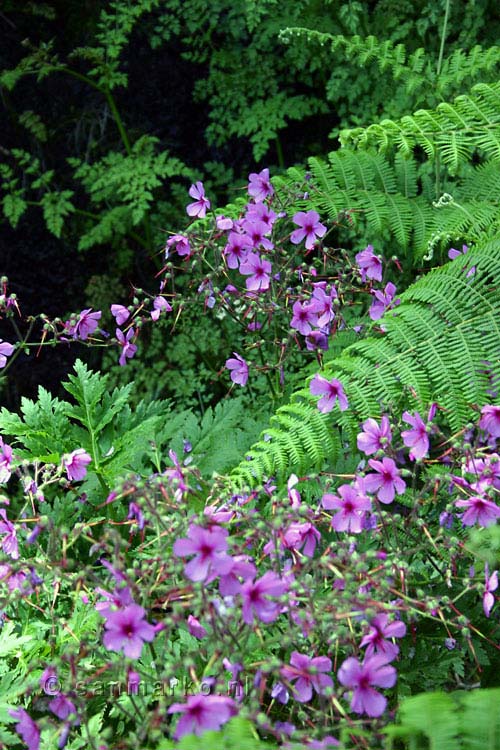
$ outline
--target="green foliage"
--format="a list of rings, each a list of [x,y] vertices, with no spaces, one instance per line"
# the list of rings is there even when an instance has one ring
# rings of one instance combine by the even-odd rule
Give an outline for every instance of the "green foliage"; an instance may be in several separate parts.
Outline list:
[[[443,267],[435,268],[412,285],[401,296],[401,305],[385,314],[375,327],[383,332],[353,344],[325,364],[323,375],[328,379],[335,377],[344,385],[350,408],[341,414],[334,410],[335,421],[319,413],[307,387],[297,392],[289,405],[279,408],[272,420],[271,440],[266,440],[267,430],[259,442],[250,449],[251,460],[243,460],[231,474],[234,484],[258,484],[264,477],[276,474],[285,477],[292,472],[306,471],[327,459],[333,463],[347,440],[353,447],[360,422],[369,417],[377,417],[388,408],[425,410],[432,401],[437,402],[444,410],[444,418],[453,432],[462,429],[474,415],[473,409],[488,402],[489,381],[484,370],[487,361],[493,377],[500,377],[498,342],[500,338],[500,296],[494,282],[500,270],[500,241],[497,237]],[[341,427],[342,443],[337,429]],[[474,274],[467,275],[474,266]]]
[[[498,710],[500,695],[499,688],[467,692],[460,691],[449,694],[435,692],[407,698],[401,704],[398,724],[387,727],[385,731],[388,736],[387,748],[391,750],[394,746],[392,740],[397,739],[398,743],[406,739],[405,746],[413,750],[420,750],[426,748],[430,750],[497,750],[500,745],[500,714]]]

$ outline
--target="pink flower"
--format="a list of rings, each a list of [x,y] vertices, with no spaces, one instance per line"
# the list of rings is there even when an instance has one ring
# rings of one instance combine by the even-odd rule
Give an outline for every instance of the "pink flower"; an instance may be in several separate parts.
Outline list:
[[[336,378],[329,381],[318,374],[315,375],[310,384],[310,391],[312,395],[322,396],[317,405],[320,412],[327,413],[331,411],[335,405],[335,401],[338,401],[339,408],[342,412],[348,408],[348,401],[341,383]]]
[[[333,303],[337,296],[336,289],[332,288],[329,295],[325,292],[325,282],[319,282],[314,284],[313,283],[314,289],[311,300],[311,301],[315,303],[318,316],[316,325],[322,328],[328,325],[335,317],[334,307]]]
[[[3,442],[3,440],[0,436],[0,483],[6,483],[10,479],[11,473],[12,451],[11,446]]]
[[[152,642],[155,636],[155,628],[144,619],[146,613],[144,609],[136,604],[130,604],[122,609],[115,611],[108,610],[105,615],[106,619],[105,625],[106,631],[103,637],[103,644],[108,650],[119,651],[123,649],[124,655],[135,660],[140,657],[144,642]]]
[[[126,358],[132,358],[137,351],[137,346],[131,342],[131,341],[135,335],[135,330],[131,327],[125,335],[120,329],[116,329],[116,336],[118,343],[122,349],[119,359],[120,366],[126,366]]]
[[[207,209],[210,209],[211,203],[206,197],[202,181],[198,181],[190,187],[189,192],[190,196],[195,199],[195,202],[189,204],[186,208],[187,214],[192,217],[205,218]]]
[[[293,216],[293,222],[300,228],[293,231],[289,240],[294,244],[300,244],[305,238],[305,246],[307,250],[312,249],[317,239],[323,237],[326,232],[326,226],[319,222],[319,214],[313,210],[306,212],[300,211]]]
[[[4,520],[0,522],[0,533],[5,535],[3,538],[1,543],[4,553],[10,556],[15,560],[19,559],[18,543],[17,538],[16,531],[14,526],[7,517],[5,509],[1,508],[0,511],[0,517]]]
[[[168,258],[168,251],[174,244],[177,254],[182,257],[185,256],[189,257],[191,254],[191,249],[190,244],[188,238],[182,235],[175,234],[167,240],[166,247],[166,258]]]
[[[485,587],[483,595],[483,607],[486,617],[489,617],[495,602],[495,597],[493,593],[498,587],[498,571],[495,570],[490,577],[488,562],[485,565]]]
[[[267,250],[272,250],[274,246],[271,240],[265,236],[271,231],[267,224],[261,221],[255,220],[252,221],[244,220],[242,227],[245,234],[249,239],[251,244],[254,248],[258,248],[261,246]]]
[[[295,521],[288,528],[284,534],[283,539],[285,547],[289,549],[298,550],[302,549],[302,553],[307,557],[313,557],[317,544],[321,538],[320,532],[309,522],[300,523]]]
[[[402,621],[398,620],[389,623],[387,614],[383,613],[374,617],[370,624],[370,630],[368,634],[364,636],[361,642],[361,647],[367,646],[366,651],[366,656],[369,657],[375,654],[381,654],[386,656],[388,661],[393,659],[399,654],[399,647],[387,639],[398,637],[396,638],[402,638],[406,633],[406,626]]]
[[[466,499],[456,500],[455,505],[460,508],[467,508],[466,512],[462,515],[462,523],[466,526],[471,526],[477,523],[483,527],[487,527],[493,525],[500,516],[500,508],[494,502],[490,501],[483,497],[479,496],[473,496]]]
[[[351,709],[358,714],[366,714],[371,717],[378,717],[384,712],[387,702],[386,698],[371,687],[373,686],[388,688],[395,684],[397,677],[396,669],[388,664],[390,660],[384,655],[376,655],[364,659],[363,663],[352,657],[345,660],[338,671],[339,682],[353,691],[351,702]]]
[[[187,619],[188,630],[190,634],[198,639],[201,639],[207,636],[207,632],[205,628],[201,624],[197,618],[190,614]]]
[[[373,251],[373,246],[369,245],[366,248],[355,256],[355,260],[359,267],[361,272],[361,278],[363,282],[367,279],[366,278],[378,281],[382,281],[382,261],[381,257],[374,254]]]
[[[383,415],[380,426],[373,418],[367,419],[362,426],[364,431],[357,435],[357,443],[358,449],[365,453],[365,455],[370,455],[380,450],[384,450],[392,439],[392,435],[388,418]]]
[[[11,344],[0,339],[0,369],[5,368],[7,361],[7,357],[11,356],[14,351],[15,347]]]
[[[231,567],[221,574],[219,582],[219,591],[222,597],[232,596],[240,592],[241,586],[240,577],[244,580],[253,579],[256,573],[256,568],[248,555],[237,555],[230,558],[231,563]],[[217,576],[213,573],[208,580],[212,580]]]
[[[333,687],[333,680],[329,675],[323,674],[332,670],[332,664],[330,659],[326,657],[311,657],[293,650],[290,660],[290,666],[286,666],[281,669],[281,674],[283,678],[289,682],[295,681],[293,688],[293,696],[298,702],[305,703],[310,701],[313,696],[313,690],[320,695],[324,693],[325,688]]]
[[[374,290],[371,293],[375,299],[369,310],[369,316],[373,321],[380,319],[386,310],[390,309],[400,304],[400,299],[393,300],[397,289],[393,283],[389,282],[385,287],[384,291]]]
[[[259,173],[251,173],[249,176],[248,192],[251,197],[253,197],[256,202],[260,202],[264,201],[266,197],[273,195],[274,191],[273,187],[270,181],[269,169],[265,168]]]
[[[254,204],[249,204],[248,208],[245,215],[245,219],[252,222],[257,222],[255,221],[263,222],[267,227],[270,232],[274,224],[277,219],[277,215],[269,206],[262,202],[259,202]]]
[[[328,510],[339,510],[332,518],[331,525],[337,531],[346,531],[350,533],[360,533],[362,529],[365,513],[371,509],[371,501],[366,495],[350,485],[341,485],[338,489],[339,496],[327,493],[323,495],[322,500],[323,507]]]
[[[102,315],[101,311],[91,312],[91,307],[80,312],[78,321],[76,323],[71,332],[74,338],[78,338],[82,340],[87,340],[88,336],[95,332],[98,326],[98,322]]]
[[[255,617],[266,623],[272,622],[278,618],[281,610],[281,604],[270,600],[269,596],[276,597],[281,596],[286,593],[288,586],[276,573],[269,571],[260,578],[253,581],[245,581],[242,585],[240,592],[243,600],[242,615],[244,622],[248,625],[252,625]]]
[[[113,304],[110,309],[112,314],[115,319],[118,326],[120,326],[127,321],[130,316],[130,313],[127,307],[117,304]]]
[[[369,466],[377,473],[373,474],[370,473],[365,476],[363,481],[366,491],[372,493],[377,494],[379,501],[385,504],[391,503],[394,499],[395,493],[402,495],[407,487],[399,472],[394,461],[388,458],[383,458],[382,461],[371,459],[368,462]]]
[[[228,238],[228,242],[223,251],[226,258],[228,267],[232,269],[236,269],[242,261],[246,258],[252,247],[252,243],[250,239],[247,235],[231,232]]]
[[[479,423],[479,427],[484,430],[493,437],[500,437],[500,406],[492,405],[486,405],[481,410],[481,419]]]
[[[404,445],[412,449],[409,454],[411,460],[415,460],[423,458],[427,455],[429,448],[429,441],[426,426],[417,411],[413,417],[408,411],[404,411],[402,416],[403,420],[411,425],[413,429],[402,431],[401,436],[403,439]]]
[[[292,307],[293,316],[289,326],[299,331],[302,335],[306,335],[310,333],[313,326],[316,326],[318,322],[318,318],[317,314],[318,310],[318,306],[313,302],[308,303],[304,302],[296,301]]]
[[[39,750],[40,744],[40,730],[35,722],[23,708],[20,708],[15,710],[9,709],[9,715],[18,720],[18,722],[15,727],[17,733],[27,745],[28,750]]]
[[[153,321],[157,321],[159,318],[162,312],[172,312],[172,307],[165,298],[161,296],[156,296],[153,301],[153,310],[151,313],[151,317]]]
[[[250,252],[240,265],[240,273],[249,277],[246,281],[246,286],[248,290],[265,292],[269,287],[270,283],[270,276],[272,269],[271,262],[261,258],[257,253]]]
[[[168,713],[181,713],[182,715],[177,724],[173,739],[178,740],[185,735],[193,734],[199,736],[208,730],[217,731],[237,713],[237,708],[234,700],[226,696],[204,695],[189,695],[185,704],[175,703],[169,707]]]
[[[248,364],[241,356],[234,352],[234,358],[230,358],[226,360],[225,366],[230,372],[231,381],[241,386],[245,386],[248,379]]]
[[[206,528],[191,524],[188,531],[188,537],[176,540],[173,546],[174,555],[181,557],[194,555],[193,559],[185,565],[184,573],[191,581],[204,581],[212,570],[217,574],[224,574],[231,568],[232,562],[230,557],[226,554],[227,546],[227,530],[215,526]]]
[[[62,458],[62,462],[70,481],[81,481],[86,475],[87,471],[86,466],[91,463],[92,459],[91,457],[83,448],[74,450],[71,454],[64,454]]]

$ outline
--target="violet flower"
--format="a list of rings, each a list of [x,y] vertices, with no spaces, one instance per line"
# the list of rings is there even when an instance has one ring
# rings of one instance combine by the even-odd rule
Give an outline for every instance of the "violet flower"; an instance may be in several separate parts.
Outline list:
[[[331,677],[323,673],[332,671],[332,661],[327,657],[311,657],[293,650],[290,660],[290,666],[286,666],[281,669],[281,674],[283,678],[289,682],[296,682],[293,686],[293,696],[298,702],[305,703],[310,701],[313,696],[313,690],[320,695],[324,694],[325,688],[333,687],[333,681]]]
[[[191,254],[191,249],[189,241],[187,237],[183,235],[175,234],[167,240],[165,254],[167,259],[169,250],[173,246],[175,246],[175,249],[178,255],[182,257],[189,257]]]
[[[355,256],[356,263],[357,263],[361,273],[361,280],[364,282],[366,278],[382,282],[382,261],[381,257],[374,254],[372,245],[368,245],[366,248]]]
[[[70,481],[79,481],[85,478],[87,471],[87,465],[91,463],[92,458],[84,449],[80,448],[73,451],[69,454],[64,454],[62,457],[62,463]]]
[[[1,545],[4,552],[15,560],[19,559],[18,541],[15,527],[7,517],[5,508],[0,508],[0,517],[4,520],[0,522],[0,534],[4,534]]]
[[[488,527],[496,523],[496,521],[500,516],[500,508],[493,502],[481,496],[474,496],[464,499],[460,499],[455,502],[455,506],[461,508],[467,508],[461,519],[464,526],[471,526],[477,523],[483,527]]]
[[[252,625],[256,617],[263,622],[268,623],[272,622],[278,618],[281,610],[281,604],[271,600],[267,597],[276,597],[281,596],[286,593],[288,587],[285,581],[280,578],[275,572],[268,571],[261,578],[254,581],[245,581],[242,585],[240,592],[243,600],[242,615],[244,622],[248,625]]]
[[[266,204],[262,202],[259,202],[254,204],[249,204],[245,216],[245,220],[253,222],[257,221],[262,222],[267,226],[269,231],[271,231],[274,224],[278,218],[276,213]]]
[[[393,687],[396,682],[397,676],[395,668],[389,665],[389,659],[384,655],[377,655],[366,658],[361,664],[357,659],[351,657],[345,660],[338,671],[338,678],[340,683],[353,691],[350,708],[358,714],[366,714],[371,717],[378,717],[384,712],[387,702],[386,698],[375,690],[373,686],[385,688]]]
[[[317,405],[320,412],[327,413],[331,411],[335,405],[335,401],[338,401],[339,408],[342,412],[348,408],[348,401],[341,383],[336,378],[329,381],[318,374],[315,375],[310,384],[310,391],[312,395],[318,395],[322,396]]]
[[[3,440],[0,436],[0,484],[5,483],[10,479],[11,473],[12,451],[11,446],[3,442]]]
[[[483,595],[483,609],[486,617],[489,617],[495,602],[495,597],[493,592],[497,590],[499,584],[498,579],[498,571],[495,570],[490,577],[488,562],[485,565],[485,587]]]
[[[494,405],[485,405],[481,410],[481,418],[478,426],[493,437],[500,437],[500,406]]]
[[[293,216],[293,222],[300,228],[293,231],[290,237],[290,241],[294,244],[300,244],[305,238],[305,248],[308,250],[312,249],[317,239],[323,237],[327,230],[326,226],[319,221],[319,214],[313,210],[306,212],[300,211]]]
[[[242,226],[243,230],[250,241],[252,246],[256,249],[261,246],[267,250],[272,250],[274,246],[271,240],[266,237],[270,230],[267,224],[261,221],[251,221],[245,220]]]
[[[0,369],[4,368],[7,362],[7,358],[13,354],[15,348],[14,345],[0,339]]]
[[[363,431],[357,435],[357,448],[366,454],[364,455],[370,455],[386,448],[390,444],[392,437],[389,420],[386,416],[382,416],[380,426],[374,419],[370,418],[363,422]]]
[[[205,218],[207,209],[210,209],[211,203],[206,197],[202,181],[198,181],[189,188],[189,195],[196,200],[187,206],[186,209],[187,214],[192,217]]]
[[[185,565],[184,572],[191,581],[204,581],[212,571],[218,574],[225,574],[232,567],[232,559],[226,554],[228,530],[214,526],[206,529],[191,523],[188,530],[188,537],[175,540],[173,547],[174,555],[182,557],[194,555],[193,559]]]
[[[123,325],[128,319],[130,316],[130,312],[127,307],[119,304],[113,304],[110,309],[112,314],[116,321],[116,324],[119,326]]]
[[[417,411],[413,417],[407,410],[402,415],[403,420],[412,426],[412,429],[400,432],[405,446],[411,448],[409,455],[411,460],[417,460],[426,456],[429,449],[429,441],[426,424],[425,424]]]
[[[351,533],[360,533],[363,528],[363,524],[366,512],[371,511],[371,501],[366,495],[350,485],[345,484],[340,486],[337,491],[339,496],[327,493],[323,495],[322,500],[323,507],[328,510],[339,510],[332,518],[331,524],[334,529],[339,532],[344,531]]]
[[[250,291],[267,291],[270,285],[270,275],[272,271],[272,266],[270,262],[262,258],[256,253],[250,252],[240,265],[240,273],[249,277],[246,281],[246,288]]]
[[[137,346],[131,342],[131,341],[135,335],[135,330],[131,327],[125,335],[120,329],[116,329],[116,336],[118,343],[122,349],[119,359],[120,366],[126,366],[126,358],[132,358],[137,351]]]
[[[207,632],[205,628],[201,624],[197,618],[190,614],[187,619],[187,624],[188,630],[190,634],[198,639],[201,639],[207,636]]]
[[[236,703],[231,698],[224,696],[204,695],[199,694],[188,696],[186,704],[175,703],[170,706],[167,713],[181,713],[182,715],[178,722],[173,739],[178,740],[185,735],[193,734],[199,736],[208,730],[217,731],[237,713]]]
[[[243,387],[245,386],[248,380],[249,369],[246,361],[241,356],[234,352],[234,358],[230,358],[226,360],[225,366],[230,372],[230,377],[233,382]]]
[[[259,173],[250,173],[249,176],[248,192],[251,197],[253,197],[256,202],[261,202],[265,200],[265,198],[274,194],[274,190],[270,180],[269,169],[265,168]]]
[[[302,302],[297,300],[294,304],[292,309],[293,315],[292,319],[290,323],[290,327],[295,329],[305,336],[311,332],[313,326],[318,325],[318,318],[317,313],[318,309],[318,305],[313,302]]]
[[[162,312],[172,312],[172,307],[169,303],[165,298],[161,296],[156,296],[153,301],[153,310],[150,314],[153,321],[157,321],[159,318]]]
[[[370,459],[367,464],[377,473],[369,473],[364,477],[363,482],[366,491],[377,495],[380,502],[387,504],[393,502],[395,494],[402,495],[407,487],[399,472],[394,461],[388,458],[383,458],[381,461]]]
[[[240,264],[246,258],[252,247],[252,243],[250,239],[247,235],[231,232],[228,237],[228,241],[224,249],[223,253],[226,259],[228,267],[235,270]]]
[[[39,750],[40,744],[40,729],[36,723],[22,707],[15,710],[9,710],[8,714],[19,721],[15,726],[15,729],[17,733],[27,745],[28,750]]]
[[[370,294],[375,298],[369,310],[369,316],[373,321],[380,319],[386,311],[400,304],[400,299],[394,299],[396,291],[394,283],[388,282],[383,292],[379,290],[372,290]]]
[[[95,332],[98,326],[98,322],[102,315],[101,311],[91,312],[91,307],[80,312],[78,320],[71,331],[74,338],[78,338],[82,340],[87,340],[88,336]]]
[[[387,614],[381,613],[373,618],[370,624],[370,630],[368,634],[364,636],[360,644],[362,647],[366,646],[366,658],[376,654],[381,654],[386,656],[388,660],[393,660],[399,654],[399,647],[388,639],[397,637],[398,638],[404,637],[406,633],[406,626],[402,621],[398,620],[390,622]]]
[[[144,619],[146,613],[144,609],[136,604],[130,604],[122,609],[115,611],[108,610],[105,615],[106,619],[105,625],[106,631],[103,637],[103,644],[108,650],[119,651],[123,649],[125,656],[134,659],[139,658],[145,641],[152,642],[155,636],[155,628]]]

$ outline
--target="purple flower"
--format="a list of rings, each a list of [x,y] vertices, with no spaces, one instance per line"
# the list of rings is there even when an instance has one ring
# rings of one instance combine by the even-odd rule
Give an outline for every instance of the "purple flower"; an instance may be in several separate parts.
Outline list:
[[[277,681],[273,686],[271,692],[271,697],[275,700],[284,705],[288,704],[289,697],[289,693],[285,686],[282,682]]]
[[[381,257],[374,254],[373,251],[373,246],[368,245],[365,249],[356,255],[355,259],[361,272],[361,280],[364,282],[366,278],[378,281],[382,281],[382,261]]]
[[[15,727],[17,733],[23,740],[26,744],[29,750],[39,750],[40,742],[40,730],[35,722],[23,708],[21,708],[14,710],[9,710],[9,715],[19,720]]]
[[[11,344],[0,339],[0,369],[5,368],[7,361],[7,357],[11,356],[14,351],[15,347]]]
[[[261,221],[251,221],[245,220],[242,226],[243,230],[250,241],[252,247],[257,248],[261,246],[267,250],[272,250],[274,247],[273,243],[266,236],[270,231],[270,230],[267,224]]]
[[[276,597],[281,596],[287,591],[287,584],[275,572],[269,571],[260,578],[253,581],[245,581],[242,585],[240,592],[243,600],[242,615],[244,622],[248,625],[252,625],[255,617],[266,623],[273,622],[279,616],[281,608],[281,604],[270,600],[270,596]]]
[[[333,680],[329,675],[323,674],[332,670],[332,664],[330,659],[326,657],[310,657],[293,650],[290,660],[290,666],[286,666],[281,669],[281,674],[284,679],[290,682],[294,681],[293,692],[293,696],[298,702],[305,703],[310,701],[313,695],[313,690],[320,695],[324,693],[325,688],[333,687]]]
[[[294,522],[287,529],[283,537],[284,544],[288,549],[299,550],[307,557],[313,557],[315,552],[316,547],[321,538],[320,532],[309,522],[300,523]]]
[[[394,686],[397,676],[395,668],[388,665],[390,660],[384,655],[376,655],[364,659],[363,663],[352,657],[345,660],[338,671],[339,682],[353,691],[351,702],[351,709],[358,714],[366,714],[371,717],[378,717],[384,712],[387,702],[386,698],[375,690],[372,686],[387,688]]]
[[[388,418],[383,415],[380,425],[372,418],[367,419],[362,426],[364,431],[357,435],[357,443],[358,449],[368,455],[375,453],[380,450],[384,450],[391,441],[392,435]]]
[[[397,638],[403,637],[406,633],[406,626],[402,621],[398,620],[389,623],[387,614],[383,613],[374,617],[370,624],[370,630],[368,634],[364,636],[361,642],[361,647],[367,646],[366,651],[366,656],[369,657],[375,654],[382,654],[387,656],[388,661],[395,659],[399,652],[399,647],[387,639],[398,637]]]
[[[253,579],[256,573],[256,569],[248,555],[238,555],[231,558],[231,567],[220,576],[219,589],[221,596],[232,596],[240,592],[242,583],[241,585],[239,578],[248,579]]]
[[[191,254],[191,249],[190,244],[188,238],[182,235],[175,234],[167,240],[166,247],[166,258],[168,258],[168,252],[171,247],[175,244],[175,249],[178,255],[182,257],[185,256],[189,257]]]
[[[252,243],[250,239],[247,235],[231,232],[228,238],[228,242],[223,251],[226,258],[228,267],[232,269],[236,269],[242,261],[246,258],[252,247]]]
[[[237,708],[233,699],[224,696],[204,695],[192,695],[187,698],[187,704],[174,703],[168,708],[168,713],[181,713],[182,715],[177,724],[173,739],[178,740],[185,735],[193,734],[198,736],[209,730],[217,731],[237,713]]]
[[[471,526],[477,523],[483,527],[487,527],[493,525],[500,516],[500,508],[494,502],[490,501],[483,497],[479,496],[473,496],[466,499],[457,500],[454,504],[458,507],[467,509],[461,519],[464,526]]]
[[[337,531],[346,531],[352,533],[360,533],[362,529],[365,513],[371,509],[371,501],[366,495],[350,485],[341,485],[338,489],[339,496],[327,493],[323,495],[322,500],[323,507],[328,510],[339,510],[332,518],[331,525]]]
[[[486,405],[481,410],[481,418],[479,423],[479,427],[484,430],[493,437],[500,437],[500,406],[492,405]]]
[[[69,481],[80,481],[86,476],[87,470],[86,466],[91,463],[92,458],[84,449],[80,448],[69,454],[64,454],[62,458],[62,462],[67,474]]]
[[[75,705],[68,697],[63,694],[59,694],[50,701],[48,705],[49,708],[59,719],[64,720],[71,714],[75,714],[77,713]]]
[[[130,313],[127,307],[117,304],[113,304],[110,309],[112,314],[115,319],[118,326],[120,326],[127,321],[130,316]]]
[[[231,568],[232,562],[230,557],[226,554],[227,546],[227,530],[215,526],[206,528],[191,524],[188,530],[188,537],[176,540],[173,546],[174,555],[181,557],[194,555],[193,559],[185,565],[184,573],[191,581],[204,581],[212,570],[218,574],[224,574]]]
[[[0,483],[6,483],[9,479],[11,475],[12,449],[11,446],[3,442],[3,440],[0,436]]]
[[[452,261],[458,257],[464,256],[468,252],[469,248],[465,243],[460,251],[454,248],[450,248],[448,252],[448,256]],[[468,278],[474,274],[476,269],[475,265],[469,269],[465,277]]]
[[[230,358],[226,360],[225,366],[230,372],[230,377],[233,382],[241,386],[245,386],[248,379],[248,364],[241,356],[234,352],[234,358]]]
[[[289,326],[295,329],[305,336],[311,332],[312,328],[318,324],[318,315],[317,317],[318,306],[313,302],[308,303],[304,302],[296,301],[292,307],[293,316]]]
[[[132,358],[137,351],[137,346],[130,341],[135,335],[135,330],[131,327],[125,335],[120,329],[116,329],[116,336],[118,343],[122,349],[119,359],[120,366],[126,366],[126,358]]]
[[[136,604],[130,604],[122,609],[115,611],[108,610],[105,615],[106,619],[105,625],[106,631],[103,637],[103,644],[108,650],[119,651],[123,649],[125,656],[134,659],[140,658],[144,641],[151,642],[155,636],[155,628],[144,619],[146,613],[144,609]]]
[[[341,743],[332,736],[328,735],[321,740],[311,740],[307,745],[308,750],[330,750],[334,747],[338,747]]]
[[[333,306],[334,299],[338,296],[334,288],[328,295],[325,290],[325,282],[319,282],[314,284],[314,290],[312,296],[311,301],[315,303],[318,316],[316,325],[322,328],[328,325],[335,317]]]
[[[240,265],[240,273],[249,277],[246,281],[246,286],[249,291],[265,291],[269,288],[270,282],[270,275],[272,271],[272,267],[270,262],[262,258],[256,253],[250,252]]]
[[[369,466],[377,473],[373,474],[370,473],[365,476],[363,481],[365,489],[371,493],[377,494],[379,501],[385,504],[391,503],[394,499],[395,493],[402,495],[407,487],[399,472],[394,461],[388,458],[384,458],[380,461],[372,459],[368,461]]]
[[[412,449],[409,454],[411,460],[421,459],[427,455],[429,448],[429,441],[426,426],[417,411],[413,417],[409,412],[405,411],[402,416],[403,420],[412,426],[413,429],[402,431],[401,436],[403,439],[404,445]]]
[[[5,535],[3,538],[1,543],[3,551],[15,560],[19,559],[18,543],[17,538],[16,531],[14,526],[7,517],[5,509],[1,508],[0,511],[0,517],[4,520],[0,522],[0,533]]]
[[[307,250],[312,249],[317,239],[323,237],[326,232],[326,226],[319,222],[319,214],[313,210],[306,212],[300,211],[293,216],[293,222],[300,228],[293,231],[289,240],[294,244],[300,244],[305,238],[305,246]]]
[[[211,207],[210,201],[206,198],[204,188],[202,182],[198,181],[190,187],[189,192],[190,197],[194,198],[195,202],[191,203],[186,207],[186,211],[189,216],[203,218],[206,216],[206,211]]]
[[[488,562],[485,565],[485,587],[483,595],[483,609],[486,617],[489,617],[495,602],[495,597],[493,593],[498,587],[498,571],[495,570],[490,577]]]
[[[153,321],[157,321],[159,318],[162,312],[172,312],[172,307],[165,298],[161,296],[156,296],[153,301],[153,310],[151,313],[151,317]]]
[[[328,334],[325,329],[323,330],[313,330],[309,332],[306,336],[306,348],[310,351],[314,351],[318,349],[324,350],[324,351],[328,350]]]
[[[253,197],[256,202],[260,202],[264,201],[266,197],[273,195],[274,191],[273,187],[270,181],[269,169],[265,168],[259,173],[250,173],[249,176],[248,192],[251,197]]]
[[[348,408],[348,401],[341,383],[336,378],[329,381],[318,374],[315,375],[310,384],[310,391],[312,395],[322,396],[317,405],[320,412],[324,413],[328,413],[334,408],[336,399],[338,402],[339,408],[342,412]]]
[[[278,217],[272,209],[263,202],[257,202],[259,203],[249,205],[245,215],[245,219],[252,222],[258,221],[265,223],[270,232]]]
[[[190,634],[198,639],[201,639],[207,636],[207,632],[205,628],[201,624],[197,618],[190,614],[187,619],[188,630]]]
[[[394,307],[400,304],[400,300],[398,299],[394,300],[396,289],[395,285],[390,282],[385,286],[384,291],[374,290],[371,293],[375,299],[369,310],[369,315],[372,320],[377,320],[381,318],[385,311]]]
[[[72,330],[72,334],[74,338],[78,338],[85,341],[98,327],[98,322],[102,315],[101,311],[91,312],[91,307],[80,312],[78,320]]]

